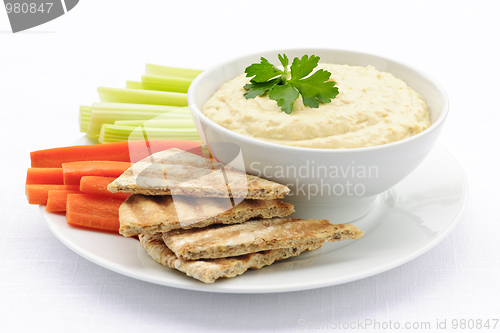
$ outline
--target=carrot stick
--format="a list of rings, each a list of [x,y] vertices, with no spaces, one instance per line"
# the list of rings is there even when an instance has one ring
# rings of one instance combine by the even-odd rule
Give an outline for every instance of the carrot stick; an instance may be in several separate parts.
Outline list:
[[[80,191],[84,193],[89,194],[102,195],[116,198],[125,200],[131,193],[112,193],[107,190],[107,186],[117,178],[115,177],[89,176],[83,176],[80,181]]]
[[[68,194],[77,193],[81,193],[80,191],[68,190],[49,190],[48,195],[48,197],[46,207],[46,211],[51,212],[62,212],[66,211],[67,196]]]
[[[74,146],[55,148],[35,151],[31,152],[31,168],[51,168],[55,167],[60,168],[63,163],[79,161],[98,161],[100,160],[130,162],[134,163],[148,156],[153,153],[172,148],[176,148],[190,152],[198,155],[203,156],[203,151],[200,142],[185,140],[136,140],[102,144]]]
[[[132,164],[129,162],[105,161],[80,161],[78,162],[71,162],[62,164],[64,184],[69,185],[75,185],[80,184],[80,179],[84,176],[93,176],[118,177],[129,168]]]
[[[67,199],[66,218],[68,224],[76,227],[109,232],[118,233],[120,225],[119,218],[119,208],[124,200],[109,197],[86,194],[68,194]]]
[[[48,193],[51,190],[70,190],[79,191],[79,185],[59,185],[51,184],[47,185],[43,184],[26,184],[25,187],[25,191],[29,204],[47,205]]]
[[[63,172],[62,168],[28,168],[26,182],[26,184],[63,184]]]

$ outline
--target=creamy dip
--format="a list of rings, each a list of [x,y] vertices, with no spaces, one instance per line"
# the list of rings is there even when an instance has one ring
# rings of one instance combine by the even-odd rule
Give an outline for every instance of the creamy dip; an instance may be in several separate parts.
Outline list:
[[[216,123],[232,131],[254,138],[278,144],[314,148],[355,148],[376,146],[405,139],[421,132],[430,126],[429,110],[422,97],[401,80],[386,72],[380,72],[371,66],[365,67],[329,64],[319,64],[317,69],[326,69],[332,74],[330,78],[338,83],[339,95],[329,103],[321,103],[318,109],[304,106],[301,96],[295,101],[292,114],[282,112],[275,101],[270,99],[267,95],[253,99],[246,99],[243,94],[247,91],[242,87],[250,80],[243,74],[223,84],[202,108],[202,112]]]

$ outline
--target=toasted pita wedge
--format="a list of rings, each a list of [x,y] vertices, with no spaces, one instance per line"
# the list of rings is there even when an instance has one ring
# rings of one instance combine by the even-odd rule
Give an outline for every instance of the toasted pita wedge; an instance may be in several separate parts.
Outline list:
[[[253,218],[267,218],[287,216],[294,212],[293,205],[275,200],[260,200],[246,199],[233,207],[229,198],[206,198],[179,196],[148,196],[133,194],[122,204],[119,210],[120,228],[120,233],[125,236],[132,236],[144,233],[166,232],[175,229],[182,228],[187,229],[204,227],[214,224],[232,224],[241,223]]]
[[[152,155],[136,163],[108,186],[109,192],[125,192],[149,195],[180,195],[202,197],[265,199],[272,199],[283,198],[290,191],[288,187],[277,183],[244,173],[234,168],[191,153],[172,148]]]
[[[226,226],[215,225],[199,229],[177,229],[164,233],[163,237],[166,244],[175,254],[179,258],[186,260],[206,259],[238,256],[240,255],[274,249],[302,246],[330,241],[334,242],[349,239],[357,239],[363,236],[363,232],[353,225],[331,224],[326,220],[319,220],[311,219],[307,220],[291,218],[274,218],[270,219],[251,220],[244,223]]]
[[[180,259],[165,245],[161,234],[140,234],[139,238],[142,244],[150,256],[157,262],[165,266],[176,269],[196,279],[206,283],[212,283],[221,277],[231,278],[242,274],[249,269],[259,269],[265,266],[269,265],[278,260],[284,259],[298,255],[307,250],[313,250],[322,246],[322,243],[317,243],[306,246],[300,246],[288,248],[264,251],[257,253],[252,253],[236,257],[200,260],[192,261]]]

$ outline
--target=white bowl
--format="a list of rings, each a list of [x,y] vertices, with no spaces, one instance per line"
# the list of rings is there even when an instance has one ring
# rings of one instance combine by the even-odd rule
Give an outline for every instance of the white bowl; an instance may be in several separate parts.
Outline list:
[[[330,49],[286,49],[258,53],[227,61],[204,71],[192,82],[188,92],[188,102],[196,125],[204,142],[209,148],[216,159],[224,163],[235,165],[248,173],[289,185],[291,191],[286,200],[295,204],[308,205],[307,212],[316,211],[321,215],[326,210],[335,217],[333,222],[338,223],[350,222],[363,216],[368,213],[378,195],[389,189],[409,175],[424,159],[433,147],[442,129],[449,107],[447,95],[441,86],[433,79],[421,71],[399,62],[375,55],[351,51]],[[266,142],[236,133],[221,126],[206,117],[201,111],[202,106],[218,89],[224,83],[243,73],[246,67],[253,63],[259,62],[260,58],[277,59],[277,55],[284,53],[291,59],[305,55],[315,55],[321,58],[320,62],[364,66],[370,65],[381,71],[388,72],[401,79],[422,96],[429,107],[431,118],[431,126],[419,134],[397,142],[366,148],[342,149],[318,149],[288,146]],[[325,169],[340,171],[340,177],[325,176]],[[317,215],[309,218],[323,218]]]

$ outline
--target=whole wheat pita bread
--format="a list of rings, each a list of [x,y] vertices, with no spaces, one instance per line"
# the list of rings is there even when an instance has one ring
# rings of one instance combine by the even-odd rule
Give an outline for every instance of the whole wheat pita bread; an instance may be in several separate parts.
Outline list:
[[[190,260],[230,257],[267,250],[300,246],[305,246],[316,243],[322,243],[326,241],[339,241],[349,239],[357,239],[363,236],[363,232],[353,225],[331,224],[326,220],[319,220],[311,219],[307,220],[291,218],[274,218],[270,219],[251,220],[244,223],[226,226],[214,225],[208,227],[193,229],[178,229],[163,233],[163,238],[168,248],[172,250],[179,259]]]
[[[149,195],[180,195],[202,197],[265,199],[272,199],[283,198],[290,191],[288,187],[277,183],[244,173],[234,168],[188,152],[173,148],[152,155],[134,164],[107,187],[110,192],[124,192]]]
[[[246,199],[233,207],[230,198],[208,198],[177,196],[148,196],[137,194],[133,194],[121,205],[119,211],[120,233],[125,236],[133,236],[143,233],[150,233],[165,232],[175,229],[182,228],[187,229],[204,227],[214,224],[232,224],[241,223],[253,218],[267,218],[287,216],[294,212],[293,205],[276,200],[260,200]]]
[[[311,245],[264,251],[257,253],[252,253],[236,257],[214,259],[198,260],[192,261],[180,259],[165,245],[161,234],[140,234],[139,238],[142,244],[150,256],[157,262],[165,266],[176,269],[196,279],[206,283],[213,283],[219,278],[224,277],[228,278],[237,276],[242,274],[249,269],[259,269],[265,266],[270,265],[276,261],[296,256],[307,250],[313,250],[322,246],[322,243],[311,244]]]

